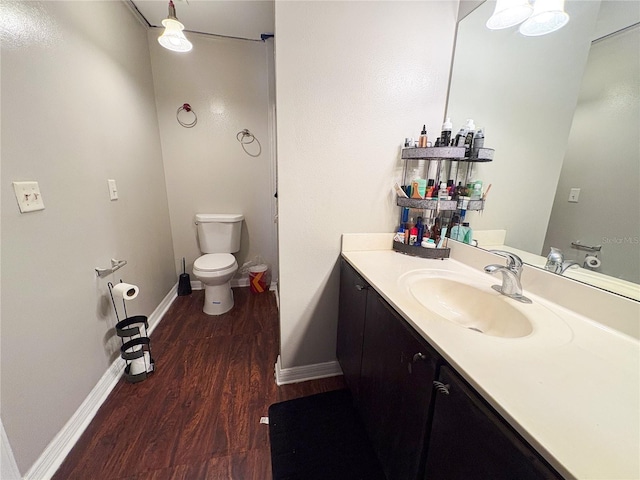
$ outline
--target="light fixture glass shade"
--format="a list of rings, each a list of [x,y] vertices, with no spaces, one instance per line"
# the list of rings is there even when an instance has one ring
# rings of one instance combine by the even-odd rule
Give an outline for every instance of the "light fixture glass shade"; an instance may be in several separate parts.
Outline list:
[[[532,14],[533,10],[529,0],[497,0],[495,9],[493,14],[486,23],[487,28],[494,30],[508,28],[516,25],[524,21]]]
[[[520,33],[526,36],[538,36],[547,34],[555,31],[561,28],[567,24],[569,20],[569,16],[564,10],[564,0],[536,0],[533,13],[530,18],[525,21],[519,28]]]
[[[192,45],[182,31],[184,27],[177,19],[168,18],[161,21],[165,29],[162,35],[158,37],[158,41],[163,47],[176,52],[187,52],[192,49]]]

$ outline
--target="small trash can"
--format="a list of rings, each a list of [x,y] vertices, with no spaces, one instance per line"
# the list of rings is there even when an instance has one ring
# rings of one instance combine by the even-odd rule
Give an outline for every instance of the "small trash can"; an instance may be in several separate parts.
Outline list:
[[[248,273],[249,273],[250,289],[251,293],[262,293],[266,291],[269,287],[268,276],[268,265],[264,264],[261,264],[250,267]]]

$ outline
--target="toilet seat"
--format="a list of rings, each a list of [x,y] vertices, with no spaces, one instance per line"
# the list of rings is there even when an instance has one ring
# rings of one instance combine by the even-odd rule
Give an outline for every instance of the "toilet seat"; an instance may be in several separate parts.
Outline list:
[[[202,272],[209,272],[211,273],[226,270],[236,265],[236,259],[231,253],[216,253],[214,254],[206,254],[196,259],[193,265],[194,270],[198,270]]]

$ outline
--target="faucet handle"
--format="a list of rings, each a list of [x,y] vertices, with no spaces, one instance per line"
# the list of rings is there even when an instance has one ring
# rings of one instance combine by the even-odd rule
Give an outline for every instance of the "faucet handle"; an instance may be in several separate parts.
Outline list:
[[[518,274],[522,271],[523,263],[520,257],[512,252],[508,252],[503,250],[489,250],[489,252],[497,254],[503,256],[507,258],[507,267]]]

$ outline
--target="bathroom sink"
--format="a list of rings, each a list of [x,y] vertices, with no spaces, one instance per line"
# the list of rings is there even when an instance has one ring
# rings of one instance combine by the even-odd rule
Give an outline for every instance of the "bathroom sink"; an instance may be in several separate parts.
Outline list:
[[[508,338],[528,336],[533,330],[531,323],[526,316],[491,292],[486,292],[466,283],[442,278],[423,278],[410,283],[409,290],[413,296],[421,305],[448,320],[474,331],[488,335]]]
[[[482,275],[465,277],[456,272],[436,269],[430,270],[409,271],[399,279],[400,286],[412,296],[422,307],[456,325],[479,335],[509,339],[515,339],[528,337],[541,339],[546,343],[565,343],[572,338],[572,332],[563,320],[555,313],[537,302],[530,304],[523,304],[498,293],[490,287],[496,282],[489,276],[485,279]]]

